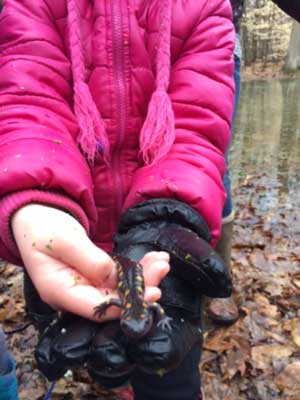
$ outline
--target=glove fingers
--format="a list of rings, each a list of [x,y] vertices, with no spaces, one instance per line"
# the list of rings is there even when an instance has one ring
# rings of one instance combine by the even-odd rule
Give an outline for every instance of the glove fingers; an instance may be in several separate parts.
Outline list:
[[[91,341],[98,325],[97,324],[69,313],[62,315],[62,318],[44,332],[37,346],[35,354],[38,367],[49,380],[54,380],[60,378],[67,370],[82,366],[87,359]]]
[[[170,227],[162,230],[156,240],[156,245],[161,249],[167,251],[171,254],[171,258],[172,270],[183,279],[187,280],[197,288],[203,294],[214,297],[227,297],[231,295],[232,285],[230,274],[228,268],[219,256],[206,241],[199,237],[194,233],[188,230],[180,228]]]
[[[120,386],[127,382],[134,368],[128,359],[127,354],[127,349],[128,343],[126,338],[120,329],[120,325],[119,321],[113,321],[105,324],[105,325],[95,336],[92,342],[88,364],[89,373],[97,382],[106,387],[111,388]]]
[[[68,369],[74,369],[82,366],[86,363],[91,377],[104,386],[111,388],[120,386],[128,381],[134,368],[127,358],[127,340],[120,330],[120,325],[119,321],[115,321],[104,324],[98,324],[67,312],[56,322],[45,331],[40,340],[37,346],[35,354],[38,367],[47,378],[52,381],[56,380],[62,377]]]
[[[35,352],[35,357],[37,364],[38,368],[46,377],[50,381],[54,381],[60,378],[64,375],[67,370],[64,366],[60,365],[57,358],[52,350],[52,342],[53,338],[59,333],[60,329],[59,325],[55,324],[46,330],[40,339],[37,345]]]
[[[69,368],[81,367],[87,359],[91,342],[99,325],[90,321],[68,313],[68,317],[60,321],[60,330],[52,342],[52,348],[53,352],[62,365],[64,365]]]
[[[164,329],[161,327],[156,326],[152,333],[146,338],[136,344],[131,346],[130,351],[131,359],[137,364],[138,368],[147,373],[154,374],[158,374],[167,372],[178,367],[194,345],[202,340],[202,333],[199,324],[194,324],[188,321],[173,318],[171,322],[171,330]]]

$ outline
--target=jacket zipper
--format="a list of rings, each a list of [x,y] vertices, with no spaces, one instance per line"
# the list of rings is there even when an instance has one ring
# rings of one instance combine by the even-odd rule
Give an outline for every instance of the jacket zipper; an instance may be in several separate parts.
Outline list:
[[[123,193],[124,191],[123,184],[120,172],[120,159],[121,151],[124,140],[126,129],[126,86],[124,62],[123,28],[122,23],[122,15],[121,0],[113,0],[111,3],[112,25],[113,47],[113,65],[116,84],[117,126],[117,136],[115,150],[112,155],[112,163],[114,188],[115,188],[116,203],[115,218],[117,224],[122,207]]]

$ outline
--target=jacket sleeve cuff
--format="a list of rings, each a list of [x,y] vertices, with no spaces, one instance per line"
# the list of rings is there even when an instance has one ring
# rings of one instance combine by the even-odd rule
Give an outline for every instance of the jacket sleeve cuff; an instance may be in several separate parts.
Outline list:
[[[10,253],[21,261],[21,257],[12,233],[11,226],[11,218],[16,211],[27,204],[34,203],[42,204],[62,209],[70,214],[79,221],[86,231],[89,233],[89,224],[88,219],[82,208],[74,201],[68,197],[59,193],[46,191],[34,190],[25,190],[27,191],[22,191],[11,194],[4,197],[0,200],[0,237],[4,245]]]
[[[118,233],[125,233],[133,227],[142,224],[160,222],[164,221],[168,223],[174,223],[191,230],[197,234],[200,237],[209,242],[211,239],[209,228],[205,221],[199,213],[187,204],[180,201],[168,198],[158,198],[145,201],[126,210],[122,216],[118,228]]]

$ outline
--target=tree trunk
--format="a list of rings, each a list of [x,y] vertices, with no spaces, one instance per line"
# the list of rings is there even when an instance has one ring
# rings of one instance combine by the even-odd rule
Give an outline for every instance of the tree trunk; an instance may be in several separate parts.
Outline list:
[[[294,21],[293,20],[293,24],[292,28],[290,42],[287,57],[285,62],[284,69],[286,71],[294,71],[298,69],[300,69],[300,25],[298,22]]]

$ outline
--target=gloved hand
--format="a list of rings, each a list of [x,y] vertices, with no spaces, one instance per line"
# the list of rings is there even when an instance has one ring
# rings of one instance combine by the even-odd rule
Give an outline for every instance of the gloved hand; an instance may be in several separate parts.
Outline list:
[[[119,320],[111,321],[101,324],[91,321],[70,313],[65,313],[49,326],[41,336],[35,352],[35,356],[39,370],[51,381],[55,381],[63,376],[67,370],[74,370],[85,365],[88,369],[92,378],[106,387],[116,387],[121,385],[128,380],[133,369],[133,365],[128,361],[126,351],[128,343],[126,337],[121,334]]]
[[[229,297],[232,290],[232,284],[229,270],[224,262],[209,244],[210,240],[210,235],[208,227],[200,215],[189,206],[178,201],[169,199],[152,199],[130,209],[122,216],[118,232],[115,238],[115,253],[119,253],[135,260],[141,258],[145,251],[160,250],[168,252],[171,257],[171,270],[176,275],[197,289],[199,294],[211,297]]]
[[[171,325],[172,329],[170,331],[161,329],[161,326],[156,325],[151,333],[147,337],[143,338],[136,344],[131,344],[128,348],[128,355],[131,362],[135,364],[137,368],[148,374],[155,374],[161,376],[170,371],[179,367],[181,363],[192,349],[198,343],[202,343],[203,336],[201,328],[201,321],[179,318],[176,312],[172,313],[171,309],[165,308],[166,312],[168,316],[173,315],[173,319]]]
[[[171,271],[161,284],[162,296],[160,303],[164,308],[167,314],[172,317],[171,330],[164,329],[159,325],[154,326],[150,334],[136,343],[124,342],[128,347],[119,350],[123,355],[126,350],[128,361],[147,372],[162,374],[177,367],[196,343],[202,340],[201,321],[201,298],[202,294],[219,297],[231,295],[231,281],[228,270],[223,261],[208,244],[210,238],[208,229],[205,223],[197,213],[189,207],[179,202],[172,200],[157,199],[148,201],[127,211],[122,217],[118,233],[115,237],[115,252],[136,261],[140,259],[145,252],[157,249],[168,251],[171,255]],[[105,342],[104,337],[100,345],[105,349]],[[106,365],[110,363],[109,358],[103,355],[106,360]],[[102,358],[101,349],[98,353],[98,359]],[[97,376],[101,378],[101,371]],[[112,374],[111,385],[114,379]],[[110,376],[106,376],[107,382]],[[113,373],[113,362],[111,372]]]

